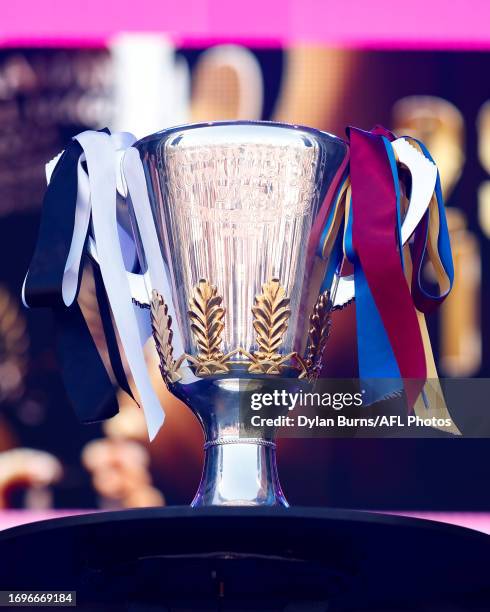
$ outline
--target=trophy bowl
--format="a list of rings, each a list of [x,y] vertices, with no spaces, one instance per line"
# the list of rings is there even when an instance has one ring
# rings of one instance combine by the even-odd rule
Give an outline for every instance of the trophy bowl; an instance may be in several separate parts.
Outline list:
[[[329,188],[337,179],[348,148],[341,139],[311,128],[261,122],[225,122],[175,127],[149,136],[135,143],[145,171],[149,200],[160,246],[169,277],[176,320],[172,320],[163,296],[149,287],[153,333],[160,360],[161,373],[170,391],[189,406],[200,422],[205,434],[205,459],[202,479],[192,505],[287,505],[277,474],[274,436],[268,431],[257,431],[252,438],[244,428],[240,413],[242,394],[263,389],[277,379],[279,385],[297,385],[319,373],[324,342],[328,333],[326,318],[331,306],[326,295],[318,295],[318,283],[312,282],[315,222]],[[314,306],[319,332],[308,340],[309,314]],[[145,269],[145,246],[137,236],[141,265]],[[176,337],[183,351],[180,355],[173,349]]]

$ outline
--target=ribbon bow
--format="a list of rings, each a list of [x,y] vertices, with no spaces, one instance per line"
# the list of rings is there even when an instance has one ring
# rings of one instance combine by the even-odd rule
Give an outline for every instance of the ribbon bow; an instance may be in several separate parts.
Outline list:
[[[50,307],[54,310],[57,329],[57,345],[65,385],[81,422],[94,422],[117,414],[116,390],[118,385],[140,403],[144,411],[150,439],[155,436],[163,422],[164,414],[147,372],[142,345],[150,334],[147,315],[146,325],[140,309],[132,303],[133,292],[127,269],[128,251],[133,253],[129,267],[136,265],[136,255],[132,238],[121,227],[117,220],[118,192],[116,187],[119,175],[117,163],[135,141],[134,135],[124,133],[111,134],[108,130],[83,132],[74,138],[57,162],[52,173],[44,200],[41,224],[36,248],[24,283],[23,300],[27,307]],[[93,275],[97,304],[110,363],[105,365],[82,312],[80,288]],[[118,342],[120,343],[133,379],[136,393],[129,386],[121,359]],[[152,284],[167,296],[169,291],[166,283],[154,275]],[[130,178],[133,186],[144,180],[136,164]],[[141,274],[138,279],[145,282]]]
[[[417,412],[429,409],[438,414],[446,410],[439,386],[424,315],[434,310],[447,296],[452,286],[454,273],[439,176],[427,210],[413,232],[412,240],[402,244],[402,221],[409,205],[407,194],[401,189],[404,185],[393,147],[394,135],[380,126],[369,132],[354,128],[348,130],[350,147],[349,164],[338,176],[336,189],[324,204],[323,224],[316,254],[328,261],[322,290],[330,289],[345,257],[354,267],[359,374],[366,392],[365,403],[371,403],[398,393],[405,387],[408,404]],[[436,274],[438,289],[434,294],[423,285],[422,268],[429,259]],[[433,161],[424,145],[414,139],[406,138],[426,159]]]

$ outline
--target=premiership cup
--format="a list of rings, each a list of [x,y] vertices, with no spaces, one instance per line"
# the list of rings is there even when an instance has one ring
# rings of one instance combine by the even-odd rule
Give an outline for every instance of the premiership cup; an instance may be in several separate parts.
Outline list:
[[[114,389],[125,389],[144,410],[150,440],[155,437],[165,416],[148,373],[143,346],[152,332],[159,358],[162,376],[170,392],[187,404],[201,423],[205,438],[205,465],[193,505],[287,505],[277,476],[274,429],[264,420],[249,418],[259,400],[250,394],[298,391],[316,380],[322,371],[332,311],[356,300],[357,358],[364,406],[404,395],[407,409],[423,419],[432,418],[445,432],[460,434],[450,417],[438,379],[424,315],[435,310],[449,294],[455,278],[438,170],[425,146],[411,137],[397,137],[379,125],[369,132],[350,127],[345,141],[315,129],[274,123],[252,122],[222,122],[174,127],[137,141],[132,134],[89,131],[76,135],[63,153],[47,164],[48,189],[45,196],[38,243],[23,287],[23,301],[28,307],[50,306],[54,311],[64,381],[82,423],[110,418],[119,412]],[[423,268],[430,260],[437,285],[429,288],[423,281]],[[283,401],[268,416],[281,417]],[[79,375],[85,371],[89,386]]]
[[[322,204],[330,190],[338,185],[345,164],[347,145],[340,139],[318,130],[274,123],[232,122],[177,127],[154,134],[135,143],[143,165],[151,210],[170,283],[175,317],[171,317],[164,297],[148,285],[153,334],[159,356],[162,375],[168,389],[194,412],[205,433],[205,458],[202,478],[192,505],[287,505],[277,474],[275,440],[270,431],[255,430],[253,437],[243,426],[240,410],[243,393],[259,392],[275,382],[293,385],[316,378],[321,368],[332,306],[329,293],[320,291],[321,280],[315,270],[315,250],[324,221]],[[147,246],[135,230],[142,269],[148,266]],[[183,353],[175,351],[176,338]]]

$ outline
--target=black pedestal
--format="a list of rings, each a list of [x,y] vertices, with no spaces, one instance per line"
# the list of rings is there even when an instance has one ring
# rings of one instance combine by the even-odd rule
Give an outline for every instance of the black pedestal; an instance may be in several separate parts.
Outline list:
[[[351,511],[304,508],[171,508],[120,511],[51,520],[13,528],[0,533],[0,590],[77,590],[78,610],[287,610],[291,611],[382,610],[466,611],[490,609],[490,537],[471,530],[428,521]]]

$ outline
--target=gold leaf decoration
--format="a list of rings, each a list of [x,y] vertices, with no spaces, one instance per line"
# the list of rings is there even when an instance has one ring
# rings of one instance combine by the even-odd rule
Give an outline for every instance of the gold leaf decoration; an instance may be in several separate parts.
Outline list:
[[[212,285],[202,278],[195,287],[193,294],[189,300],[189,309],[188,314],[191,321],[191,327],[198,349],[196,375],[206,375],[229,372],[229,368],[226,362],[227,357],[223,355],[221,349],[225,310],[222,306],[222,297],[218,294],[216,286]]]
[[[163,378],[167,385],[177,382],[181,377],[177,370],[178,368],[173,356],[172,338],[173,334],[171,327],[172,320],[168,312],[168,308],[162,297],[157,291],[153,290],[151,302],[150,306],[151,310],[151,319],[153,335],[160,360],[160,368]]]
[[[284,289],[277,278],[275,278],[262,286],[263,293],[257,296],[252,310],[254,317],[253,325],[256,332],[259,350],[254,353],[255,362],[249,368],[249,372],[254,373],[279,374],[284,358],[278,351],[282,343],[284,335],[287,329],[288,320],[290,315],[289,300]]]
[[[313,313],[310,316],[310,323],[308,339],[308,347],[306,361],[307,372],[309,380],[315,380],[319,376],[323,363],[323,355],[331,329],[331,318],[332,304],[329,291],[325,291],[324,293],[320,294],[313,309]]]

